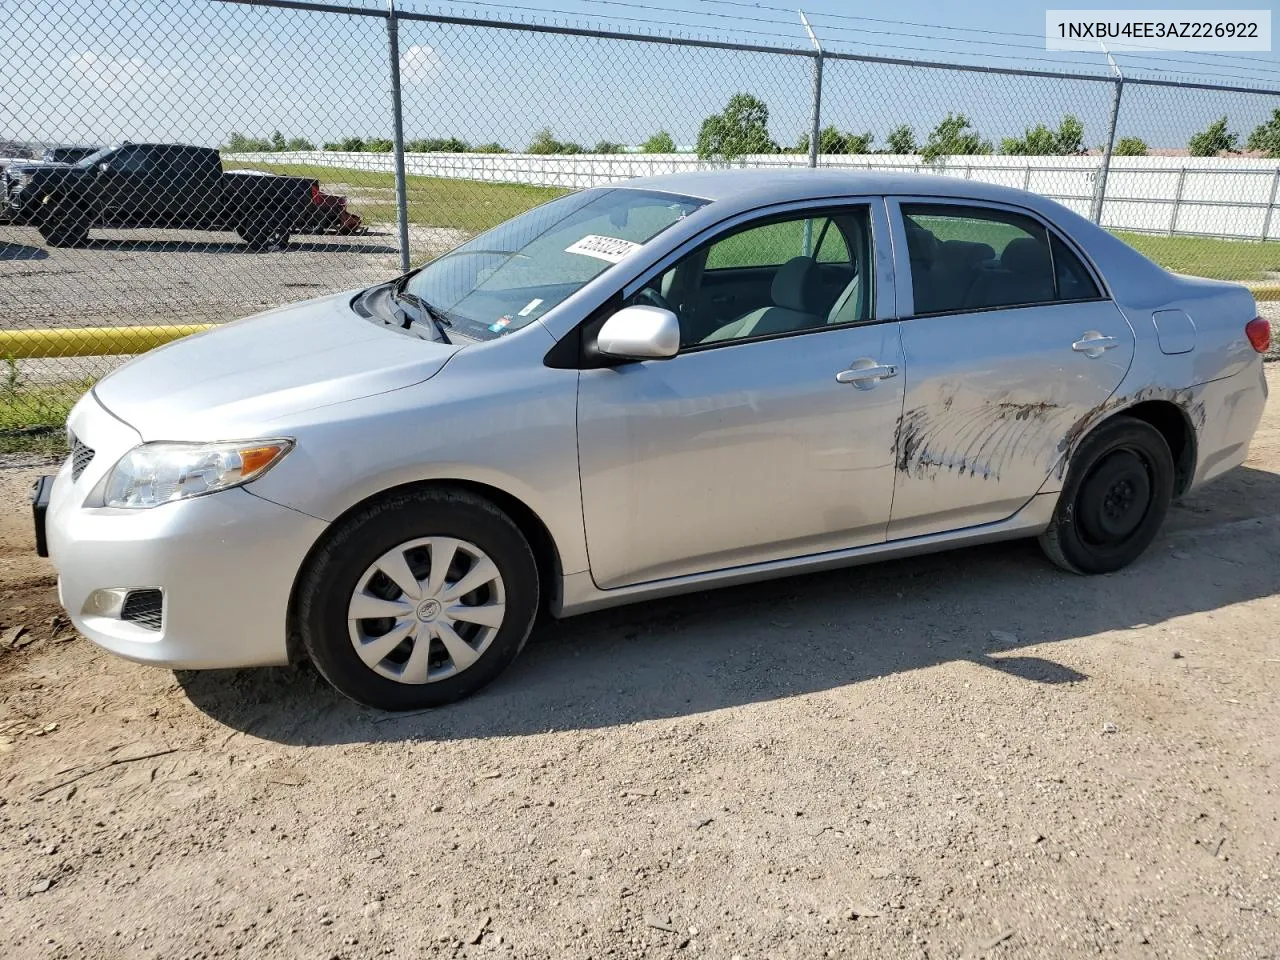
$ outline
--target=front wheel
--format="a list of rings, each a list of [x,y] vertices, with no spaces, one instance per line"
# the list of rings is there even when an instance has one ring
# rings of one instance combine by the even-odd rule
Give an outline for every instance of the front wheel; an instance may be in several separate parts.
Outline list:
[[[1123,568],[1140,556],[1153,541],[1166,516],[1173,496],[1175,472],[1173,457],[1162,434],[1146,422],[1122,415],[1103,423],[1084,439],[1070,464],[1067,479],[1050,526],[1039,538],[1044,552],[1058,566],[1079,574],[1103,574]]]
[[[92,219],[88,212],[72,204],[63,203],[54,208],[38,228],[42,238],[50,247],[76,247],[84,245],[87,241]]]
[[[471,694],[498,676],[514,659],[528,639],[538,607],[539,588],[537,568],[532,551],[517,526],[490,502],[465,492],[441,489],[402,494],[374,503],[352,515],[316,553],[303,576],[299,596],[299,626],[303,644],[317,670],[339,691],[358,702],[387,711],[437,707]]]

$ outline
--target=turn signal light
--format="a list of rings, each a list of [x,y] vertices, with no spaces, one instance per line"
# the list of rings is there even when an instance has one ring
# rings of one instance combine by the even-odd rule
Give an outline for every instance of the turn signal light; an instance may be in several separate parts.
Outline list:
[[[1269,350],[1271,334],[1269,321],[1261,317],[1257,317],[1246,324],[1245,332],[1253,348],[1259,353],[1265,353]]]

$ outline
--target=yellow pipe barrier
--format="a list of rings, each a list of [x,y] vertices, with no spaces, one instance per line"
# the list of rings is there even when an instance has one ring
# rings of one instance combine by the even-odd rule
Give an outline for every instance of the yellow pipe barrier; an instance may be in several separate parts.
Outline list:
[[[178,325],[0,330],[0,358],[25,359],[39,359],[138,354],[185,336],[210,329],[214,324],[186,324]]]

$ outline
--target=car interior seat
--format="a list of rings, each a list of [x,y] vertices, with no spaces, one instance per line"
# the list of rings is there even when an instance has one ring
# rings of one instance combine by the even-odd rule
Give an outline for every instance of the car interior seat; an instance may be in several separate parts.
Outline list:
[[[718,328],[702,339],[702,343],[788,332],[822,324],[815,302],[818,292],[818,272],[814,258],[798,255],[784,263],[777,269],[772,282],[770,294],[772,305],[758,308]]]

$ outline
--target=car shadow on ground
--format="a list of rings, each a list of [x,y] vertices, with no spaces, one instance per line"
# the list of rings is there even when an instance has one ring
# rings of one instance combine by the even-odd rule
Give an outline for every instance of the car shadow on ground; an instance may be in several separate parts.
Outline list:
[[[90,237],[79,250],[157,253],[236,253],[262,257],[262,252],[250,250],[242,241],[233,237],[217,240],[98,238]],[[273,250],[268,253],[287,253],[304,252],[323,253],[398,254],[398,248],[390,245],[355,242],[343,237],[294,238],[282,249]]]
[[[47,259],[49,255],[45,249],[24,244],[0,241],[0,261],[35,261]]]
[[[1214,495],[1236,509],[1232,487],[1251,487],[1250,510],[1210,530],[1186,507],[1177,508],[1165,535],[1131,568],[1103,577],[1079,577],[1061,572],[1046,562],[1033,540],[998,544],[644,603],[541,625],[527,649],[503,677],[468,701],[414,715],[385,714],[350,703],[327,687],[310,667],[177,674],[192,703],[213,719],[254,736],[291,744],[485,738],[604,727],[693,714],[837,688],[871,679],[954,661],[968,661],[1035,684],[1087,682],[1087,676],[1048,657],[1043,644],[1155,624],[1280,592],[1280,562],[1251,562],[1259,552],[1280,561],[1280,476],[1242,467],[1214,487]]]

